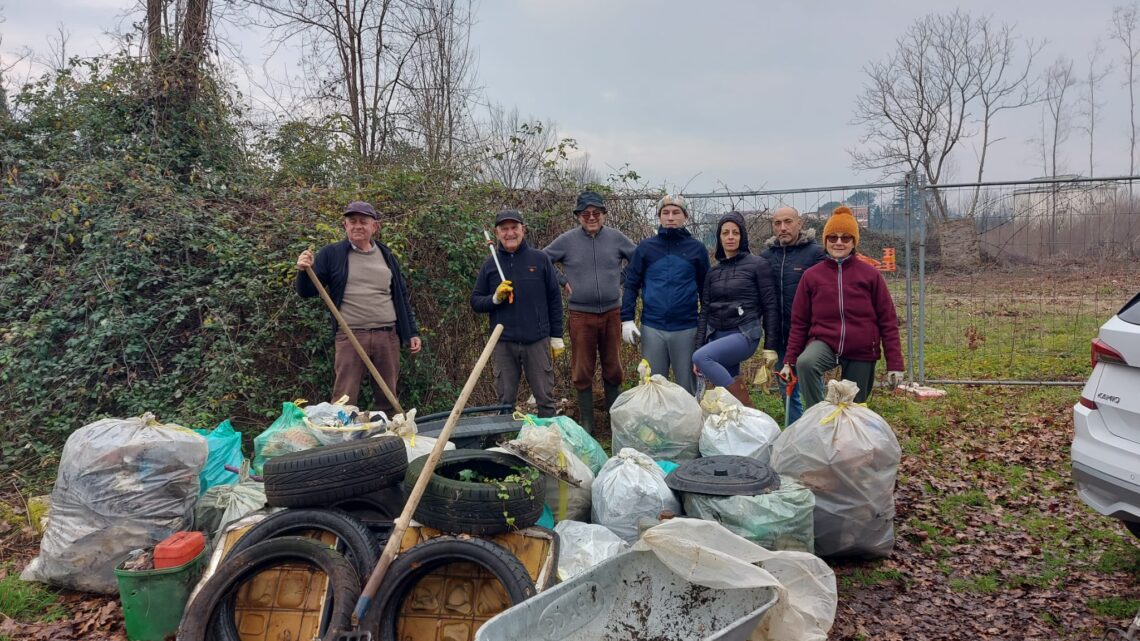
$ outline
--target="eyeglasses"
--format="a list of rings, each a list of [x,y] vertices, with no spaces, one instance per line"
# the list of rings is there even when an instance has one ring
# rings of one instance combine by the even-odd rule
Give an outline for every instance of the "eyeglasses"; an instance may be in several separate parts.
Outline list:
[[[838,242],[846,243],[854,241],[854,236],[846,234],[832,234],[825,237],[826,242],[833,243],[840,243]]]
[[[578,217],[589,220],[590,219],[600,219],[604,214],[604,212],[590,212],[582,211],[584,212],[579,212]]]

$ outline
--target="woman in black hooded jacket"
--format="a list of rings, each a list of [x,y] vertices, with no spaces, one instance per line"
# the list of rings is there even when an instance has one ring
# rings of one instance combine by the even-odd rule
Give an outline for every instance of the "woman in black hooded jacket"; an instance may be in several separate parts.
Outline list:
[[[695,371],[717,386],[724,387],[746,406],[753,407],[744,383],[738,379],[741,362],[754,354],[762,339],[776,341],[780,335],[780,310],[768,260],[750,253],[743,215],[731,211],[718,221],[716,253],[718,264],[707,273],[703,289],[693,362]]]

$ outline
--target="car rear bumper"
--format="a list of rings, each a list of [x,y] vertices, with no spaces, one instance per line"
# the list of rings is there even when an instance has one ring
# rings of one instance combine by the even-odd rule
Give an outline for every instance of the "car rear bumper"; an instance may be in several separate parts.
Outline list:
[[[1101,514],[1122,520],[1140,522],[1140,487],[1105,475],[1084,465],[1073,462],[1072,472],[1078,495],[1085,503]]]
[[[1140,459],[1140,444],[1113,435],[1106,428],[1098,411],[1077,404],[1074,408],[1074,422],[1075,434],[1072,446],[1072,473],[1079,498],[1099,513],[1117,519],[1140,522],[1140,468],[1137,464]]]

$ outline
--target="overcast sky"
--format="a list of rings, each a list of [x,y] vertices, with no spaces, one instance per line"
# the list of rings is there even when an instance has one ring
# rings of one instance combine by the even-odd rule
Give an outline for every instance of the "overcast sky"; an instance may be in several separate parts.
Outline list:
[[[931,11],[952,11],[954,4],[871,0],[855,3],[797,1],[589,0],[481,0],[471,42],[478,55],[478,79],[486,102],[518,107],[522,114],[556,122],[562,135],[575,138],[603,176],[627,163],[653,185],[696,191],[794,188],[875,182],[880,175],[853,171],[848,150],[860,146],[860,129],[852,124],[853,102],[865,79],[864,64],[886,57],[895,47],[895,41],[915,19]],[[1061,54],[1074,59],[1081,74],[1098,37],[1105,41],[1102,62],[1116,62],[1117,68],[1100,87],[1105,109],[1097,125],[1095,174],[1104,176],[1128,173],[1128,99],[1120,69],[1121,47],[1107,36],[1113,7],[1121,3],[1092,0],[958,1],[963,10],[1015,25],[1018,36],[1048,41],[1037,66],[1041,70]],[[0,0],[2,52],[6,62],[23,46],[46,53],[46,42],[61,22],[70,34],[69,53],[88,54],[113,48],[105,32],[126,29],[143,15],[132,0]],[[987,180],[1016,180],[1042,175],[1040,152],[1029,140],[1040,135],[1040,106],[1000,115],[994,134],[1005,139],[991,149]],[[1088,138],[1075,128],[1063,152],[1062,170],[1088,175]],[[258,45],[264,34],[235,34],[250,67],[262,65]],[[974,151],[968,143],[956,160],[956,180],[972,180]]]

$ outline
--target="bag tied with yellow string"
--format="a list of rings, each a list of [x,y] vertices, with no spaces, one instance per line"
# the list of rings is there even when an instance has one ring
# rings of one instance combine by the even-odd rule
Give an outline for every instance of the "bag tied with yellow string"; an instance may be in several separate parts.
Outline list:
[[[864,405],[852,402],[859,389],[854,381],[829,381],[826,400],[806,410],[801,419],[786,429],[773,444],[770,464],[773,471],[796,479],[811,489],[816,497],[814,516],[815,554],[824,557],[847,556],[887,557],[893,549],[894,487],[902,452],[893,430],[882,417]]]

